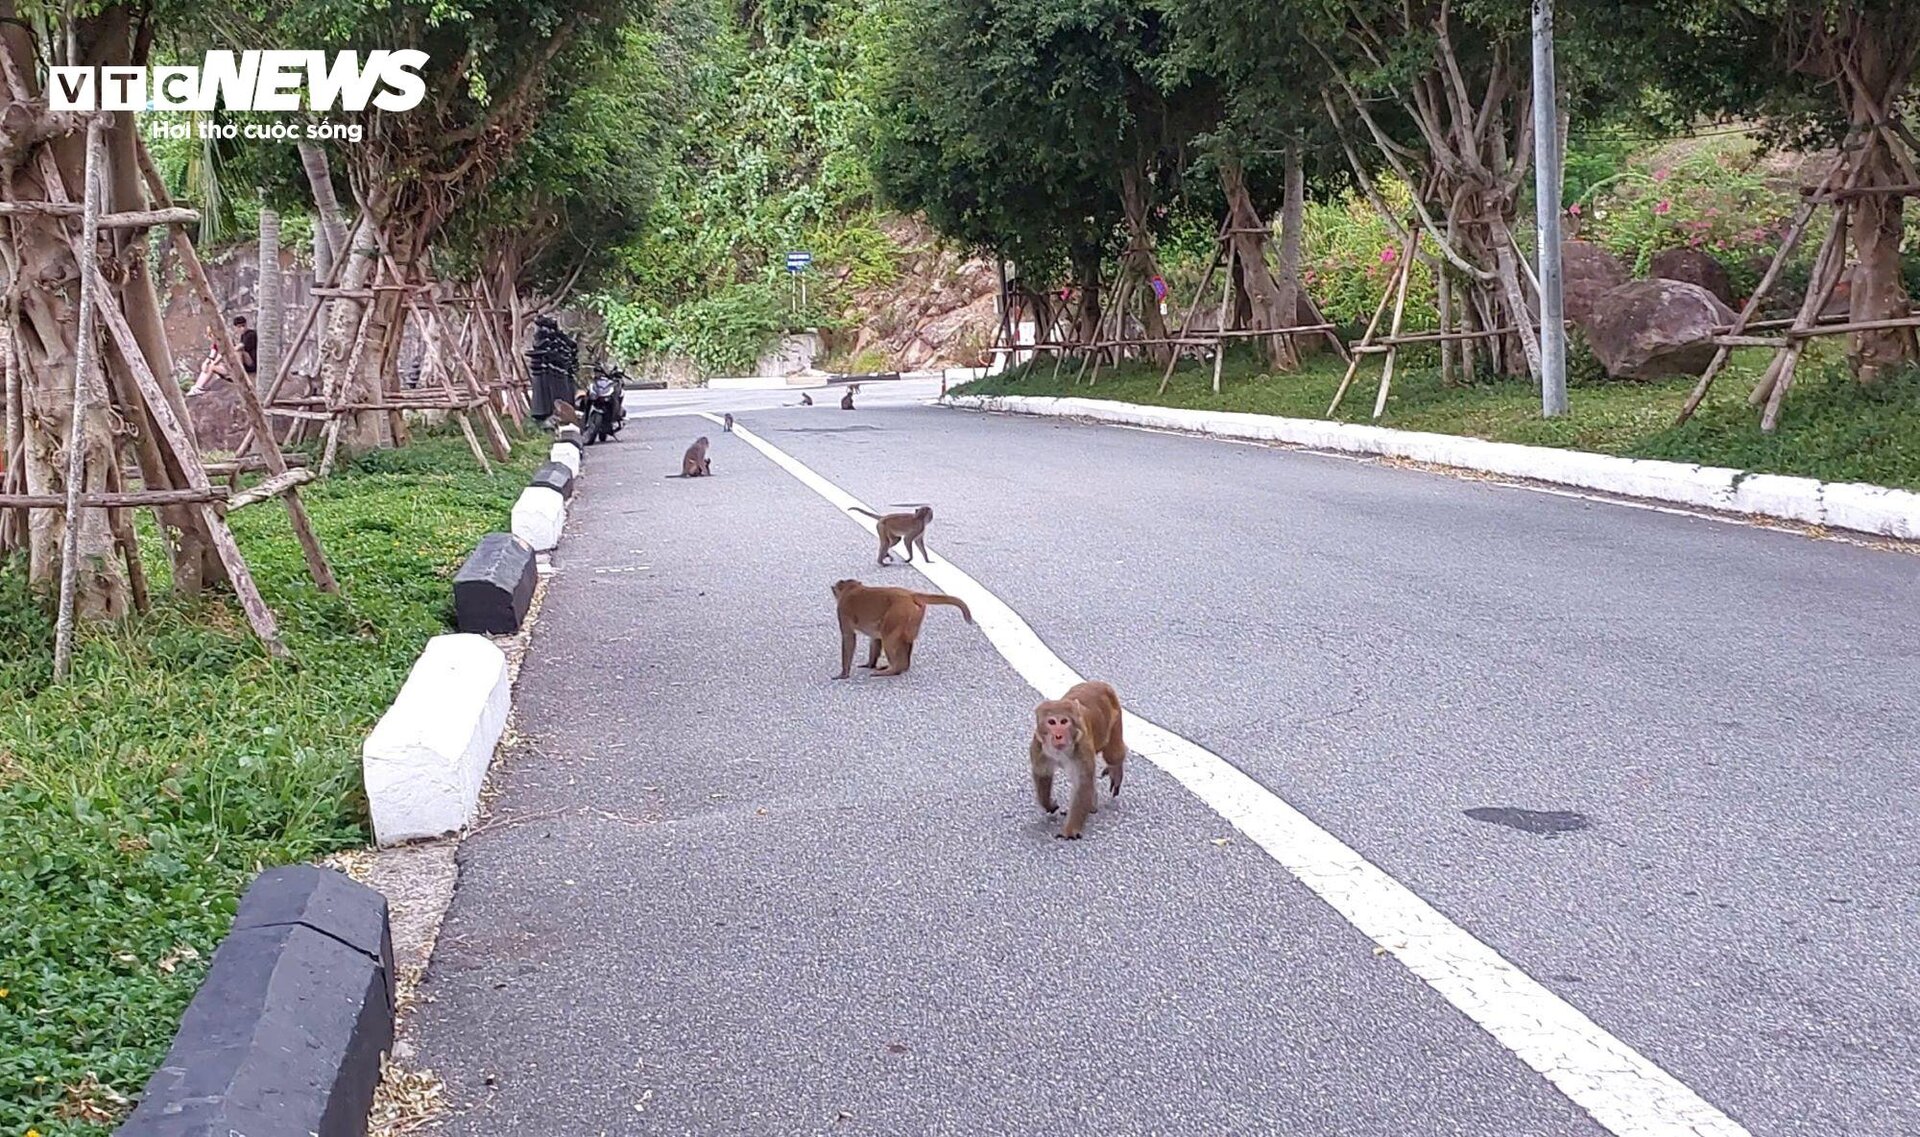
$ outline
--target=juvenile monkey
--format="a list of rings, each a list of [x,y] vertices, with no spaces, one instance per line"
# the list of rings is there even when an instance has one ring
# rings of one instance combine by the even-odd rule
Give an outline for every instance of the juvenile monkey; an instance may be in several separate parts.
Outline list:
[[[683,457],[682,477],[711,476],[711,462],[707,455],[709,441],[707,437],[701,436],[688,448]]]
[[[724,413],[723,431],[728,432],[732,432],[734,423],[734,416],[730,413]]]
[[[874,669],[877,675],[900,675],[908,670],[913,647],[930,603],[957,606],[968,623],[974,623],[967,605],[958,598],[891,587],[866,586],[855,579],[841,579],[832,585],[841,636],[841,668],[835,679],[849,678],[858,633],[871,638],[871,649],[864,667]],[[888,667],[879,670],[879,658],[884,647]]]
[[[800,405],[805,406],[813,406],[813,401],[809,395],[803,392]]]
[[[1122,709],[1116,690],[1106,682],[1077,683],[1060,699],[1044,701],[1035,708],[1035,725],[1030,744],[1029,757],[1036,798],[1041,808],[1049,814],[1057,812],[1052,788],[1056,772],[1070,764],[1075,770],[1075,782],[1065,827],[1055,836],[1066,839],[1079,839],[1087,816],[1095,811],[1096,752],[1104,758],[1111,794],[1117,797],[1123,780],[1126,749],[1122,733]]]
[[[842,398],[840,404],[841,409],[850,411],[855,409],[853,398],[854,392],[852,388],[847,389]]]
[[[890,548],[898,542],[904,545],[907,562],[912,563],[914,545],[918,544],[924,562],[929,558],[924,542],[924,532],[933,515],[932,507],[923,505],[909,512],[900,512],[883,515],[858,507],[850,507],[850,511],[873,518],[878,522],[877,531],[880,542],[878,564],[884,566],[890,562]]]

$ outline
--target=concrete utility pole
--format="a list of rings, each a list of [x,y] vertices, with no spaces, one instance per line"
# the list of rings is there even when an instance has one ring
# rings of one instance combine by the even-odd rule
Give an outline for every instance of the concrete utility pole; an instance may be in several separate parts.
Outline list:
[[[1563,152],[1558,126],[1557,93],[1553,47],[1553,0],[1533,0],[1532,12],[1536,191],[1540,293],[1539,320],[1543,417],[1555,417],[1567,413],[1566,352],[1561,245],[1561,171]]]

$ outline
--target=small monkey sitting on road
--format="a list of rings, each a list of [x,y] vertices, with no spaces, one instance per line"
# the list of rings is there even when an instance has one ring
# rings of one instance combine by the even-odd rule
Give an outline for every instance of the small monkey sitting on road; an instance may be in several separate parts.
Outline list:
[[[814,405],[810,395],[803,393],[801,399],[800,405],[805,406],[810,406]]]
[[[711,475],[711,462],[707,454],[709,439],[702,435],[688,448],[683,457],[682,477],[688,478]]]
[[[1035,724],[1028,754],[1037,802],[1048,815],[1058,811],[1052,792],[1055,774],[1071,764],[1076,778],[1066,822],[1057,838],[1080,839],[1087,816],[1097,811],[1095,804],[1096,754],[1104,758],[1111,794],[1117,797],[1123,780],[1126,749],[1122,733],[1122,708],[1115,688],[1104,682],[1083,682],[1075,685],[1060,699],[1043,701],[1034,709]]]
[[[723,430],[726,432],[732,432],[734,424],[734,416],[730,413],[724,414]]]
[[[855,409],[853,398],[854,392],[854,388],[848,388],[844,394],[840,404],[841,409],[850,411]]]
[[[923,505],[909,512],[900,512],[883,515],[858,507],[849,507],[851,511],[875,519],[877,532],[880,541],[878,563],[883,566],[891,563],[890,549],[897,543],[904,544],[906,562],[913,562],[913,550],[917,542],[923,561],[930,559],[924,543],[924,533],[933,514],[931,507]]]
[[[876,675],[899,675],[908,671],[913,647],[930,603],[956,606],[969,624],[974,623],[967,605],[959,598],[892,587],[866,586],[856,579],[841,579],[832,585],[841,636],[841,668],[835,679],[849,678],[858,633],[871,638],[871,649],[864,667],[874,669]],[[879,659],[884,648],[887,668],[879,669]]]

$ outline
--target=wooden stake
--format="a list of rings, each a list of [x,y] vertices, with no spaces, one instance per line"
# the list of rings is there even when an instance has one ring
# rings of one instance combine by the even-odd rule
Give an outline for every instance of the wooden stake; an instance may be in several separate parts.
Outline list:
[[[108,510],[109,524],[127,567],[130,592],[135,610],[144,614],[151,609],[151,601],[147,578],[140,555],[136,531],[128,510],[115,508]],[[116,494],[124,492],[124,474],[117,458],[108,471],[108,490]]]
[[[97,269],[103,128],[103,118],[96,114],[87,125],[83,178],[82,235],[76,254],[81,274],[77,342],[68,440],[61,562],[53,668],[55,682],[64,682],[70,674],[77,575],[78,526],[85,473],[86,420],[94,386],[92,371],[95,366],[96,309],[103,284]],[[118,456],[110,447],[109,460],[117,468]],[[110,288],[103,293],[111,298]]]
[[[1226,248],[1224,269],[1222,273],[1222,294],[1216,322],[1216,333],[1224,333],[1227,329],[1227,323],[1233,288],[1233,268],[1237,258],[1237,253],[1229,240]],[[1213,348],[1212,392],[1216,395],[1220,395],[1223,361],[1226,342],[1223,334],[1217,334]],[[1174,353],[1177,359],[1178,350],[1176,346]]]
[[[241,406],[250,424],[252,440],[271,475],[283,474],[289,469],[275,441],[253,378],[245,369],[239,351],[220,312],[218,302],[193,243],[181,225],[171,227],[170,238],[186,271],[188,280],[206,312],[207,321],[239,395]],[[340,588],[298,495],[286,495],[283,500],[291,526],[302,549],[311,578],[322,592],[337,594]],[[135,152],[150,195],[163,207],[169,203],[166,188],[142,139],[135,142]],[[244,451],[236,453],[235,458],[245,458]]]
[[[1362,349],[1373,345],[1375,333],[1390,301],[1394,298],[1396,290],[1393,285],[1382,294],[1380,301],[1363,334],[1351,353],[1346,371],[1329,406],[1326,417],[1330,418],[1335,414],[1357,373],[1358,366],[1365,353]],[[1405,230],[1408,234],[1406,245],[1402,249],[1402,271],[1417,249],[1418,230],[1410,226]]]
[[[1729,329],[1730,335],[1741,335],[1774,285],[1801,239],[1816,210],[1815,197],[1809,197],[1798,208],[1775,257]],[[1723,344],[1718,347],[1707,368],[1685,402],[1675,421],[1677,426],[1691,418],[1703,401],[1712,383],[1731,358],[1731,345]],[[1829,189],[1845,164],[1845,147],[1828,170],[1816,192],[1816,197]],[[1849,187],[1858,179],[1860,171],[1856,169],[1848,178]]]
[[[152,419],[183,470],[191,489],[205,491],[213,489],[189,432],[175,416],[160,383],[148,365],[123,314],[111,304],[101,308],[113,340],[147,403]],[[290,654],[279,638],[275,618],[258,591],[246,563],[222,515],[208,502],[197,507],[207,526],[211,540],[253,630],[274,657],[287,658]],[[96,266],[93,272],[97,287],[104,290],[108,286]]]
[[[1410,290],[1410,279],[1418,247],[1418,230],[1403,261],[1391,325],[1389,331],[1389,339],[1398,338],[1401,328],[1407,294]],[[1372,417],[1377,421],[1384,412],[1397,359],[1398,344],[1390,345],[1386,355]]]
[[[1217,237],[1215,250],[1207,268],[1194,294],[1194,298],[1182,320],[1177,335],[1186,336],[1214,274],[1218,270],[1222,252],[1228,245],[1226,229],[1231,223],[1231,216],[1223,224]],[[1164,372],[1157,393],[1164,394],[1179,360],[1180,353],[1177,347]]]

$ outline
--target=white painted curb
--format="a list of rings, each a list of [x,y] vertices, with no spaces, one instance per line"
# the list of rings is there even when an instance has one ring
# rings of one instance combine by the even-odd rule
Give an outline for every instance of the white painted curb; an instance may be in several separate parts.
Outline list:
[[[1083,418],[1101,422],[1291,444],[1317,449],[1393,457],[1577,487],[1612,494],[1714,510],[1763,516],[1905,539],[1920,539],[1920,493],[1858,483],[1836,483],[1659,460],[1639,459],[1349,423],[1152,406],[1080,397],[946,396],[942,404],[958,408],[1051,417]]]
[[[567,467],[571,474],[577,477],[581,471],[581,448],[573,442],[556,442],[550,447],[549,460]]]
[[[377,842],[383,846],[439,836],[462,828],[473,818],[490,761],[508,718],[511,695],[508,665],[504,653],[487,636],[448,633],[429,640],[394,702],[363,744],[363,776]]]
[[[522,491],[511,510],[511,533],[527,542],[537,552],[549,551],[556,547],[561,538],[566,516],[566,504],[561,495],[544,486],[530,486]]]

